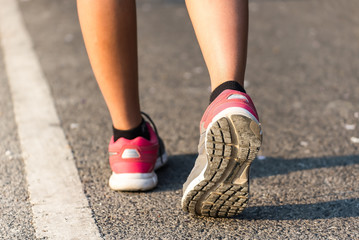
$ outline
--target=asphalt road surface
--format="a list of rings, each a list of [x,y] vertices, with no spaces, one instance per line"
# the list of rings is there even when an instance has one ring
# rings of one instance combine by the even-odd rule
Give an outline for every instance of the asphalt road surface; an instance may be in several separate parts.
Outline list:
[[[123,193],[109,190],[108,179],[111,173],[107,158],[107,148],[111,132],[110,118],[89,64],[78,22],[75,1],[55,0],[23,0],[18,2],[19,11],[46,80],[51,92],[51,97],[71,152],[76,171],[97,232],[104,239],[359,239],[359,14],[359,0],[250,0],[250,29],[246,88],[257,106],[264,130],[264,142],[258,158],[253,162],[251,173],[251,196],[249,205],[241,215],[231,219],[192,217],[181,210],[182,185],[194,164],[199,135],[198,124],[209,100],[209,77],[183,1],[138,0],[138,18],[141,104],[143,110],[152,116],[167,147],[170,163],[158,172],[159,184],[155,190],[145,193]],[[10,65],[5,58],[6,47],[3,43],[0,53],[0,239],[24,239],[47,238],[47,232],[38,233],[41,229],[34,217],[35,206],[31,202],[32,194],[29,190],[24,155],[20,146],[21,138],[10,84],[11,78],[5,68]],[[91,234],[88,239],[96,239]]]

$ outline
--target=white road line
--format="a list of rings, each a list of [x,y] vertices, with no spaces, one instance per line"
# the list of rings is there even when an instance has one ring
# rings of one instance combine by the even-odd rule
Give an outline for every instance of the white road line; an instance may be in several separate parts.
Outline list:
[[[14,109],[22,151],[24,156],[26,174],[34,218],[34,225],[37,238],[47,237],[51,239],[101,239],[98,229],[95,223],[80,181],[73,157],[59,122],[49,88],[36,55],[33,49],[31,39],[24,25],[16,0],[0,0],[0,39],[4,54],[5,65],[14,104]]]

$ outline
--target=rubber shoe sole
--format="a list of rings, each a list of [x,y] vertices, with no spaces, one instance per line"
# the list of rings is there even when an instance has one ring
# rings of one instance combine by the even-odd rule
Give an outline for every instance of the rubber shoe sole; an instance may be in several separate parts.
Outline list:
[[[147,173],[123,173],[117,174],[113,172],[109,180],[109,185],[112,190],[123,191],[146,191],[151,190],[157,186],[158,180],[157,176],[155,172]],[[167,163],[168,159],[167,154],[163,152],[162,156],[162,160],[161,158],[157,158],[154,170],[156,170],[162,167]]]
[[[185,193],[182,200],[182,209],[192,214],[205,216],[218,217],[231,217],[240,214],[248,203],[249,185],[249,172],[251,163],[255,158],[261,145],[262,139],[261,128],[258,123],[247,116],[237,115],[229,115],[221,118],[208,127],[206,134],[206,148],[205,152],[207,160],[207,164],[199,176],[191,181],[195,182],[201,179],[198,183],[191,187],[191,182]]]

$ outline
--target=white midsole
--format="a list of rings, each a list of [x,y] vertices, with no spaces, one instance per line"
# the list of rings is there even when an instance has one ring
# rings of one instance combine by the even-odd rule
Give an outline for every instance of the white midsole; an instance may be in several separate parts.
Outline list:
[[[183,207],[183,202],[185,198],[185,197],[189,192],[190,191],[198,184],[203,180],[204,180],[204,174],[207,168],[208,164],[208,163],[207,161],[206,165],[201,172],[198,177],[197,177],[193,180],[192,181],[187,187],[183,195],[182,200],[182,205]]]
[[[214,123],[223,117],[227,117],[233,115],[242,115],[246,116],[250,118],[258,124],[259,124],[259,122],[256,118],[255,116],[245,109],[238,107],[232,107],[224,110],[218,113],[212,120],[208,126],[206,130],[206,135],[207,136],[208,132],[211,128]],[[206,170],[208,165],[208,160],[204,168],[198,176],[194,179],[192,181],[187,187],[183,195],[182,200],[182,206],[186,195],[198,184],[202,181],[204,180],[204,174]],[[207,138],[206,136],[205,138],[205,151],[207,154]]]
[[[148,190],[153,188],[157,185],[158,181],[157,176],[155,172],[147,173],[119,173],[117,174],[113,172],[109,180],[109,184],[112,190],[116,190],[129,191],[133,191]],[[167,154],[163,152],[162,158],[162,162],[159,156],[156,161],[154,171],[166,164],[168,160]]]
[[[123,173],[119,174],[113,173],[112,174],[109,180],[109,184],[111,188],[111,189],[115,190],[126,191],[139,191],[148,190],[154,188],[157,184],[158,182],[157,175],[153,172],[149,173]]]
[[[155,173],[154,172],[148,173],[123,173],[117,174],[113,172],[112,175],[113,176],[114,176],[118,179],[131,180],[142,179],[140,180],[152,178]]]

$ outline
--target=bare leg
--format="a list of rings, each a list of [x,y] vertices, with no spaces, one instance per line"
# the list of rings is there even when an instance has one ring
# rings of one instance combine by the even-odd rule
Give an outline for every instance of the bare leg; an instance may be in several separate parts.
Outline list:
[[[248,19],[248,0],[186,0],[186,5],[198,40],[210,75],[212,90],[225,81],[233,80],[238,81],[243,87],[245,72],[247,53]]]
[[[86,47],[93,70],[111,115],[112,121],[115,128],[123,130],[127,130],[135,127],[139,125],[142,119],[140,113],[138,86],[138,69],[137,46],[136,7],[134,0],[77,0],[79,18]]]

